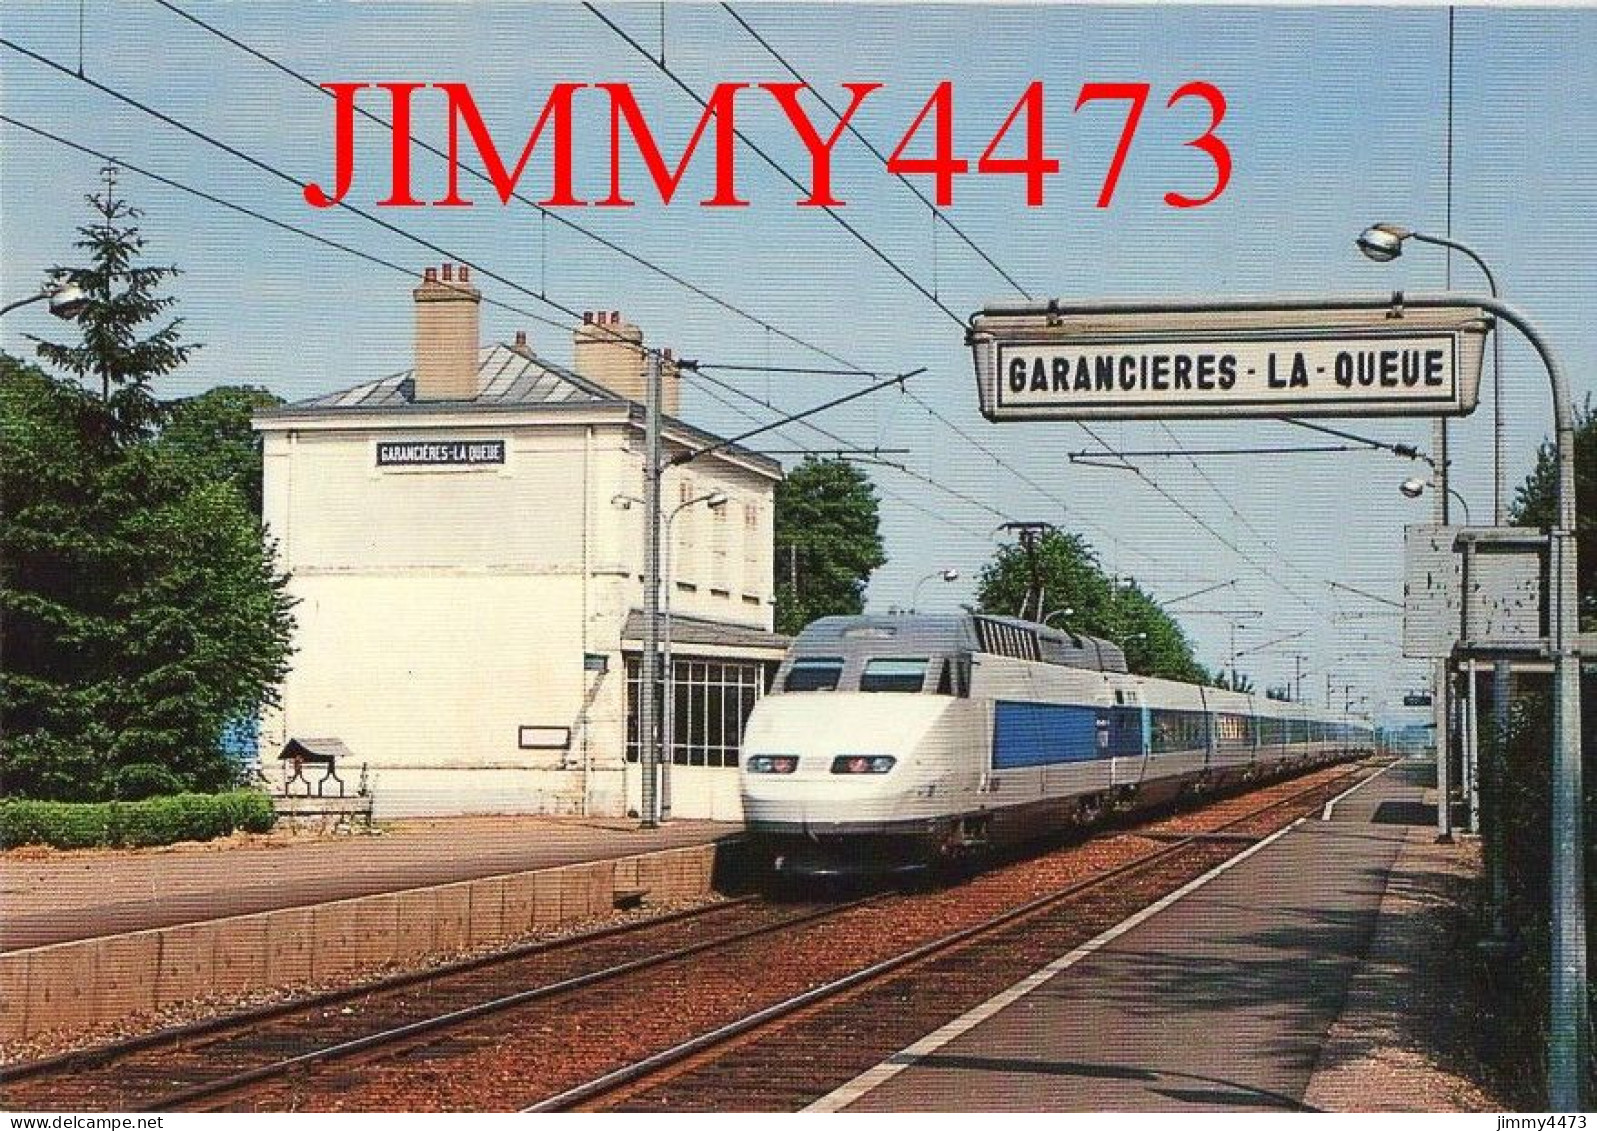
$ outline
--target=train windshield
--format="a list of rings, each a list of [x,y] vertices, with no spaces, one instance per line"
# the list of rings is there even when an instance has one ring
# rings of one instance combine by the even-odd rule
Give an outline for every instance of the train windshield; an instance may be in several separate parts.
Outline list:
[[[783,684],[783,690],[789,692],[836,690],[843,668],[843,658],[799,658],[794,660]]]
[[[928,663],[928,659],[896,659],[883,658],[868,660],[860,679],[860,692],[920,692],[924,684]]]

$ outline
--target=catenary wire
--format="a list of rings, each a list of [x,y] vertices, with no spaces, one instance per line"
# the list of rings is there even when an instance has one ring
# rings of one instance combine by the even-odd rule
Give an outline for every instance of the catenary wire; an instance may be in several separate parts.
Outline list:
[[[707,301],[792,344],[843,365],[852,364],[826,348],[775,325],[744,307],[695,283],[681,274],[647,258],[517,191],[511,191],[512,198],[535,209],[545,221],[550,219]],[[169,0],[152,1],[199,28],[313,90],[332,97],[320,84],[264,51],[211,24]],[[356,113],[392,132],[393,125],[380,115],[356,104]],[[493,184],[488,174],[466,162],[456,160],[458,167],[483,183]],[[448,162],[449,154],[422,139],[411,138],[414,145]]]
[[[1313,604],[1285,583],[1276,573],[1260,563],[1176,498],[1146,472],[1136,469],[1139,478],[1208,533],[1299,602],[1312,608]],[[966,321],[868,237],[842,217],[835,208],[823,206],[822,210],[869,250],[884,264],[959,326],[965,327]],[[634,38],[591,3],[585,0],[584,7],[700,106],[708,108],[706,100],[660,59],[656,59]],[[732,133],[781,177],[800,191],[805,191],[803,184],[741,130],[735,128]],[[1113,454],[1113,449],[1084,422],[1077,422],[1089,435]],[[1023,475],[1010,466],[1011,473]]]
[[[61,135],[1,113],[0,121],[80,153],[121,167],[155,182],[313,242],[411,278],[416,274],[412,269],[396,262],[275,218],[260,211],[197,188],[117,156],[71,140]],[[979,500],[954,490],[896,461],[883,461],[879,464],[943,491],[952,497],[1002,518],[1007,516]],[[885,495],[900,503],[945,523],[959,532],[985,539],[987,535],[960,524],[903,496],[878,485]],[[511,303],[482,296],[484,302],[562,331],[569,330],[569,325],[543,316]],[[708,389],[700,389],[705,395],[749,420],[760,424],[759,418]],[[744,397],[750,396],[732,386],[705,375],[688,371],[692,375]],[[848,441],[803,419],[795,422],[846,445]],[[811,452],[779,427],[773,433],[788,439],[800,452]],[[750,397],[770,412],[773,407]]]
[[[519,193],[512,193],[513,197],[537,209],[545,218],[552,217],[569,228],[632,260],[713,303],[756,324],[770,333],[848,367],[846,374],[873,377],[876,373],[839,355],[780,328],[672,272],[577,224],[560,214],[547,209]],[[320,93],[326,93],[319,84],[263,51],[212,25],[168,0],[153,0],[159,5],[227,43]],[[595,15],[669,75],[662,60],[656,60],[589,4]],[[983,446],[977,445],[998,465],[1037,489],[1041,490],[1021,472]],[[802,191],[802,185],[744,137],[744,141],[757,151],[775,169]],[[1138,553],[1103,527],[1089,523],[1113,544],[1123,549]],[[393,126],[380,116],[358,106],[356,112],[390,130]],[[492,183],[487,175],[467,164],[461,162],[459,166],[484,182]],[[448,155],[423,141],[416,142],[423,149],[448,159]],[[930,406],[925,406],[930,413],[949,427],[958,428]],[[899,274],[924,294],[928,292],[900,269]],[[697,100],[697,96],[672,74],[676,83]],[[1042,492],[1062,507],[1065,502],[1047,491]],[[951,310],[939,303],[944,312],[957,319]],[[834,214],[839,223],[853,231],[847,223]],[[892,264],[878,248],[876,253]],[[874,248],[856,232],[856,236]],[[541,291],[534,297],[542,297]]]

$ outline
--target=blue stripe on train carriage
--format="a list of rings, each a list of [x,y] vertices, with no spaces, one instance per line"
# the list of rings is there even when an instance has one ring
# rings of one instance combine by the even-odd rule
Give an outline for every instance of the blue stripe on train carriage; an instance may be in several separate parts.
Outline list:
[[[1100,710],[1089,706],[997,701],[995,705],[992,762],[993,769],[1003,769],[1086,761],[1108,756],[1111,751],[1100,748],[1098,736]]]

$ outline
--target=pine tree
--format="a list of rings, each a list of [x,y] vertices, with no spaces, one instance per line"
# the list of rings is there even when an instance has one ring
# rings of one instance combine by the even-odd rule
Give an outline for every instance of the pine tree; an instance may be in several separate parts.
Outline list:
[[[77,345],[39,344],[38,353],[64,370],[62,378],[0,355],[0,469],[0,613],[5,629],[0,661],[0,707],[6,727],[0,794],[94,801],[126,793],[133,782],[165,781],[187,789],[225,785],[231,771],[218,746],[223,728],[271,703],[285,671],[293,626],[285,577],[276,571],[252,498],[260,474],[243,404],[261,393],[219,393],[175,413],[155,395],[154,380],[178,368],[196,347],[181,341],[179,318],[147,330],[174,301],[157,290],[177,269],[141,266],[137,211],[116,196],[115,170],[108,169],[103,193],[89,197],[98,221],[81,229],[90,266],[68,272],[91,296]]]
[[[142,213],[117,195],[117,167],[108,165],[102,169],[103,190],[85,197],[98,215],[98,221],[81,227],[75,246],[86,253],[90,264],[80,269],[56,268],[58,276],[71,276],[91,300],[76,322],[82,331],[79,343],[66,345],[36,339],[39,356],[82,381],[98,382],[114,436],[125,439],[146,434],[161,421],[161,408],[152,383],[181,366],[199,346],[182,342],[179,318],[141,336],[141,328],[177,301],[174,297],[157,294],[162,283],[180,273],[176,267],[138,264],[145,245],[136,223]]]

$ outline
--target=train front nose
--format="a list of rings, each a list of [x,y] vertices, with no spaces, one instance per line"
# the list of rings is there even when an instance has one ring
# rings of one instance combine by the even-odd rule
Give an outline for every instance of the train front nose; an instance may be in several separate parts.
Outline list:
[[[912,798],[925,788],[928,769],[916,755],[951,701],[930,696],[863,693],[780,694],[763,700],[751,715],[744,739],[741,780],[745,821],[753,833],[821,836],[881,829],[907,816]]]

